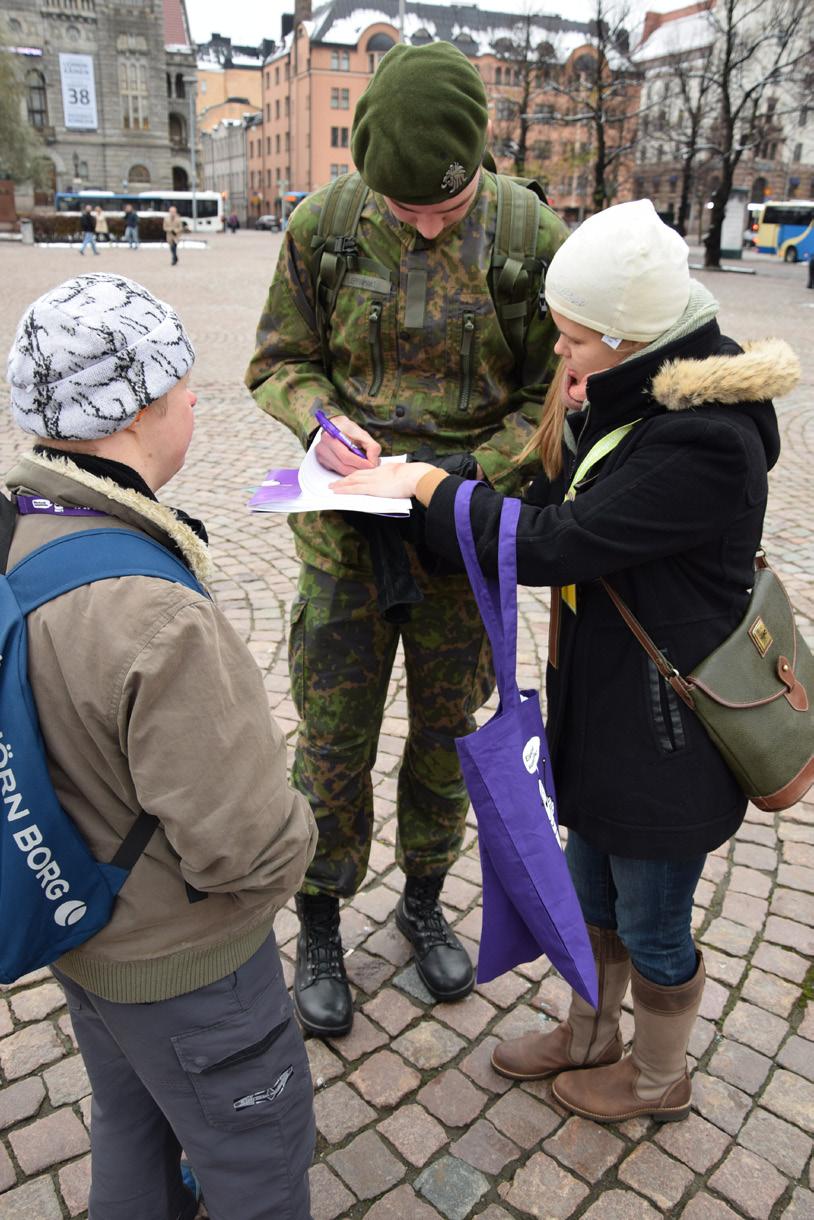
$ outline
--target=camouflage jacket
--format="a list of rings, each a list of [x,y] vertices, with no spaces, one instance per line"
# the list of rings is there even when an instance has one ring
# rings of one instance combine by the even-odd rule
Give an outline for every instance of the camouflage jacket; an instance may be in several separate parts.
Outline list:
[[[488,283],[497,212],[497,190],[494,175],[484,171],[476,199],[466,218],[431,242],[394,218],[380,195],[369,193],[356,232],[360,255],[390,269],[390,281],[370,287],[361,276],[346,276],[330,321],[330,371],[324,368],[315,312],[315,258],[312,248],[327,187],[304,200],[292,215],[257,333],[257,348],[245,379],[259,406],[292,430],[305,447],[314,431],[313,402],[319,397],[329,412],[346,414],[380,442],[384,453],[401,454],[428,444],[436,453],[472,452],[492,485],[506,493],[518,491],[538,465],[532,457],[524,467],[513,462],[537,424],[549,376],[555,334],[552,322],[535,308],[528,328],[525,360],[519,368],[502,332]],[[301,559],[326,569],[370,570],[359,535],[335,514],[303,514],[291,520]],[[550,208],[542,204],[537,254],[547,264],[568,232]]]

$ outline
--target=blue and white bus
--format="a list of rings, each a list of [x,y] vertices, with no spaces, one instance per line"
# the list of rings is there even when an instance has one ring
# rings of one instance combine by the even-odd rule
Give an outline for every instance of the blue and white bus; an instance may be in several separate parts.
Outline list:
[[[138,193],[121,193],[102,191],[87,190],[76,192],[58,192],[54,198],[57,212],[78,215],[88,203],[93,207],[100,206],[108,215],[117,216],[123,215],[125,203],[130,203],[141,216],[148,213],[162,217],[166,215],[170,206],[175,206],[179,215],[185,220],[190,230],[220,232],[223,228],[223,199],[218,191],[197,191],[194,196],[196,221],[193,226],[193,195],[191,191],[146,191]]]
[[[755,248],[762,253],[775,254],[787,262],[809,261],[814,255],[814,201],[792,200],[788,201],[770,201],[765,204],[758,219],[758,225],[754,240]]]

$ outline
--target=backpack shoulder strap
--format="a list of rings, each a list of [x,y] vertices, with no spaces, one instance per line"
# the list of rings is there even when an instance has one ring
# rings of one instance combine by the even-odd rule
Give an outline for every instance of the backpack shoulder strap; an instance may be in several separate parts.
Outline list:
[[[26,615],[46,602],[83,585],[99,580],[130,575],[150,576],[180,583],[205,595],[205,590],[185,565],[158,541],[129,530],[102,528],[82,531],[54,539],[30,553],[9,572],[7,578],[22,613]]]
[[[493,296],[502,330],[517,360],[522,361],[532,298],[536,299],[540,292],[535,283],[535,273],[542,274],[544,268],[536,253],[541,210],[539,193],[533,188],[506,175],[497,174],[497,218],[492,260]]]
[[[9,554],[17,519],[17,512],[14,503],[0,490],[0,573],[5,573],[7,566]]]
[[[358,253],[355,235],[363,208],[368,195],[368,189],[358,172],[339,176],[330,186],[321,210],[317,232],[312,241],[316,256],[314,274],[314,288],[317,324],[325,369],[329,368],[328,334],[330,321],[346,270],[355,270]]]

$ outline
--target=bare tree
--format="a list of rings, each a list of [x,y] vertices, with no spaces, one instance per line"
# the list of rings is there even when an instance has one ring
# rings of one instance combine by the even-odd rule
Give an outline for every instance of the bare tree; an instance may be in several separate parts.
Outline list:
[[[784,108],[778,105],[783,91],[791,88],[811,56],[811,0],[718,0],[708,15],[712,37],[712,47],[707,70],[711,92],[717,104],[705,135],[718,174],[718,184],[713,196],[709,230],[704,240],[706,267],[720,266],[722,224],[737,168],[743,156],[771,139],[782,140],[779,118]]]
[[[15,56],[0,45],[0,176],[19,182],[26,181],[36,177],[38,157],[43,149],[40,139],[24,119],[24,87],[20,77]]]
[[[555,51],[551,43],[539,37],[540,32],[535,14],[528,12],[511,27],[511,32],[497,40],[494,50],[500,62],[501,82],[511,90],[511,95],[497,97],[496,132],[502,153],[511,156],[514,174],[523,177],[529,172],[531,161],[535,171],[539,172],[542,158],[531,149],[531,137],[533,129],[550,122],[554,106],[545,102],[555,58]]]

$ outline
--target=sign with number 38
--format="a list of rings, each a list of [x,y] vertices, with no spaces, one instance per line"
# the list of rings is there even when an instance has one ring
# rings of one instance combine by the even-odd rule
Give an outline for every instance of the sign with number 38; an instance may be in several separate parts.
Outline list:
[[[92,130],[98,127],[93,59],[92,55],[59,53],[60,70],[65,128]]]

